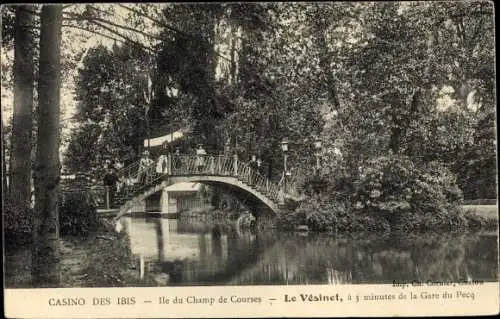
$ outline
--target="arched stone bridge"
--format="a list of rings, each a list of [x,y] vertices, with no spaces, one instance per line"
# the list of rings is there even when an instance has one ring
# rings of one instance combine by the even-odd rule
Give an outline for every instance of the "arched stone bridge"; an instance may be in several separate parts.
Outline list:
[[[119,171],[119,178],[126,185],[117,193],[118,203],[120,207],[116,219],[127,213],[135,205],[170,185],[181,182],[198,182],[211,185],[216,185],[226,189],[255,210],[267,209],[278,216],[285,199],[294,200],[298,198],[292,191],[285,192],[281,183],[276,183],[271,181],[252,168],[246,163],[239,161],[237,157],[225,156],[169,155],[160,158],[149,166],[143,167],[137,162]],[[289,190],[293,189],[289,184]]]

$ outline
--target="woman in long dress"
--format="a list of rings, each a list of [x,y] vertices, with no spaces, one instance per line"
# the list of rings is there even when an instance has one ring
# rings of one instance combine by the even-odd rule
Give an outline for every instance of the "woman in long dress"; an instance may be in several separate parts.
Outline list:
[[[204,156],[206,155],[206,151],[203,148],[201,144],[199,144],[197,149],[196,152],[197,158],[196,156],[196,161],[195,165],[196,165],[198,172],[201,172],[205,164],[204,161]]]
[[[162,155],[159,156],[156,167],[156,172],[160,174],[162,174],[167,173],[168,169],[168,158],[167,156],[162,154]]]

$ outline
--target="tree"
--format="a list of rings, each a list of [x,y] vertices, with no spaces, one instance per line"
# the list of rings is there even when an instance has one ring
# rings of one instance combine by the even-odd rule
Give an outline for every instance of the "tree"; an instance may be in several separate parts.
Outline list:
[[[31,200],[31,153],[33,118],[33,103],[34,73],[33,46],[32,25],[33,19],[31,6],[22,5],[16,7],[15,29],[14,46],[15,44],[14,73],[14,112],[13,116],[10,164],[10,195],[12,200],[22,207],[29,207]]]
[[[158,93],[155,105],[169,108],[176,113],[175,109],[184,104],[182,99],[186,98],[192,102],[191,117],[193,123],[194,141],[206,144],[207,151],[215,151],[219,145],[215,127],[216,123],[224,117],[223,101],[215,89],[216,55],[214,46],[215,40],[214,30],[221,13],[221,8],[219,4],[177,4],[168,6],[163,12],[162,20],[171,23],[179,32],[173,36],[171,28],[163,28],[160,37],[164,40],[160,43],[157,63],[159,76],[157,80]],[[172,98],[164,88],[177,87],[183,94],[176,98]],[[198,36],[191,36],[194,32]]]
[[[219,129],[225,136],[225,140],[229,138],[239,147],[238,152],[246,159],[252,154],[259,155],[269,167],[268,176],[275,175],[269,172],[276,171],[279,178],[281,172],[282,154],[280,150],[281,140],[285,137],[291,141],[289,157],[291,166],[298,167],[297,163],[312,163],[312,143],[314,135],[318,135],[322,128],[322,117],[317,99],[320,90],[317,61],[317,51],[312,45],[314,32],[308,32],[311,21],[307,20],[307,13],[314,9],[314,4],[295,4],[291,5],[273,4],[235,4],[227,6],[231,9],[225,18],[229,20],[231,36],[229,43],[237,43],[236,54],[230,53],[238,58],[232,60],[229,74],[231,81],[220,81],[220,92],[225,95],[230,105],[227,118],[219,123]],[[237,69],[236,78],[232,75]]]
[[[83,61],[83,67],[79,69],[76,81],[76,98],[79,102],[76,117],[79,123],[69,144],[65,156],[65,167],[74,172],[82,171],[91,172],[97,177],[101,174],[106,160],[111,160],[128,163],[136,160],[143,147],[143,141],[147,136],[147,117],[151,110],[145,93],[148,87],[149,63],[150,59],[141,47],[131,43],[121,45],[115,44],[111,50],[101,45],[90,49]]]
[[[36,161],[36,166],[34,171],[35,181],[35,207],[34,230],[34,241],[32,271],[33,279],[36,285],[47,287],[56,287],[59,283],[59,239],[58,202],[60,173],[59,146],[60,70],[61,29],[62,17],[62,5],[43,5],[41,13],[40,53],[38,89],[39,102],[38,107],[38,123]]]

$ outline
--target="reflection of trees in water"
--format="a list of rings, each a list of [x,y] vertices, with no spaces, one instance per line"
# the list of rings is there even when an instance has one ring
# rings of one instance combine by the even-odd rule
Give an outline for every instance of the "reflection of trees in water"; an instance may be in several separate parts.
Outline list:
[[[479,245],[479,236],[468,234],[457,235],[453,234],[395,234],[381,239],[373,235],[355,238],[349,237],[331,237],[317,236],[301,237],[289,234],[281,236],[280,241],[262,255],[257,264],[245,270],[231,282],[238,284],[265,283],[275,284],[368,283],[389,283],[394,280],[447,281],[476,280],[496,280],[497,263],[496,252],[496,237],[490,236],[485,244]]]
[[[408,267],[395,275],[408,277],[410,273],[414,279],[425,281],[430,280],[439,281],[456,281],[472,279],[473,280],[491,280],[496,278],[497,265],[496,257],[491,255],[494,250],[490,242],[496,242],[496,237],[486,238],[480,238],[478,234],[438,233],[409,233],[392,236],[391,240],[394,244],[392,250],[397,252],[406,251],[411,255],[401,260],[400,263],[412,263],[412,267]],[[478,254],[486,254],[490,258],[481,260],[482,265],[477,268]],[[393,268],[394,260],[385,258],[388,268]]]
[[[427,233],[407,234],[393,234],[384,241],[370,241],[355,239],[345,244],[346,251],[350,251],[350,257],[341,254],[343,245],[331,245],[340,252],[333,255],[332,260],[338,261],[342,264],[350,264],[353,274],[353,283],[365,283],[390,282],[394,280],[414,280],[455,281],[471,279],[496,279],[496,265],[495,258],[490,258],[488,266],[482,269],[472,269],[470,263],[478,259],[469,252],[482,251],[489,248],[478,244],[479,240],[478,236],[468,235]]]
[[[425,233],[381,234],[362,234],[354,236],[333,236],[311,233],[306,236],[290,233],[279,233],[271,231],[239,231],[231,225],[201,221],[194,219],[185,224],[179,223],[179,233],[191,233],[198,238],[197,248],[200,258],[187,258],[160,262],[156,270],[169,275],[169,285],[226,284],[309,284],[390,283],[394,280],[444,281],[477,280],[493,280],[497,278],[496,236],[482,237],[478,234]],[[158,249],[162,251],[162,239],[158,238]],[[157,257],[162,260],[161,254]]]
[[[279,242],[271,248],[265,251],[259,260],[255,265],[245,268],[242,272],[235,276],[230,283],[235,284],[322,284],[326,283],[335,284],[349,283],[351,274],[338,271],[330,266],[329,260],[317,252],[297,247],[297,251],[293,251],[294,241],[285,243]]]
[[[481,274],[482,277],[475,276],[479,279],[485,278],[485,280],[498,279],[498,240],[496,234],[492,234],[488,235],[478,234],[475,241],[468,241],[466,247],[466,257],[465,257],[469,270],[474,274]],[[481,244],[477,245],[479,241]]]

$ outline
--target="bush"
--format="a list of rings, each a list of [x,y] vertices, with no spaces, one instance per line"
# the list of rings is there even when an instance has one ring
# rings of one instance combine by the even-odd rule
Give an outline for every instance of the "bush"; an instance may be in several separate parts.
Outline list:
[[[374,232],[385,232],[389,230],[390,226],[386,219],[374,216],[366,211],[355,211],[347,200],[313,197],[304,202],[293,212],[286,212],[280,215],[280,227],[283,229],[293,229],[299,225],[307,225],[309,229],[314,231],[357,232],[369,231]]]
[[[32,238],[32,221],[33,211],[30,207],[29,203],[23,204],[18,204],[8,198],[4,199],[3,216],[4,238],[6,244],[10,246],[15,245],[22,245],[31,242]]]
[[[96,231],[98,224],[98,220],[96,207],[90,197],[85,192],[80,192],[76,193],[67,193],[63,195],[63,199],[60,201],[59,214],[60,233],[63,235],[87,236],[92,231]]]
[[[309,194],[313,195],[293,212],[284,213],[280,217],[280,227],[286,229],[293,229],[298,225],[308,225],[310,229],[320,231],[328,230],[357,232],[362,231],[387,231],[391,229],[404,231],[413,230],[458,229],[466,227],[468,222],[460,207],[462,203],[462,192],[458,187],[454,176],[448,169],[438,162],[432,162],[419,165],[411,161],[408,157],[399,155],[390,155],[373,158],[365,163],[358,176],[348,175],[333,176],[329,181],[320,180],[323,187],[322,197],[315,195],[313,190],[315,183],[314,179],[310,181]]]
[[[433,162],[417,165],[407,157],[390,155],[374,158],[367,162],[362,169],[357,185],[354,200],[355,207],[357,211],[371,210],[375,215],[387,219],[391,226],[401,230],[416,229],[428,229],[462,227],[466,226],[466,221],[460,209],[462,201],[462,194],[456,183],[455,176],[445,167],[439,163]]]

